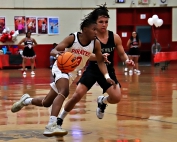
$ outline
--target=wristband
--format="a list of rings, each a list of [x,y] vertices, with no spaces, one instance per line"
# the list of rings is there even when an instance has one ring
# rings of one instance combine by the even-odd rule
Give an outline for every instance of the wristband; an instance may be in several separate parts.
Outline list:
[[[126,59],[125,63],[129,62],[129,59]]]
[[[106,80],[111,77],[109,75],[107,72],[104,76]]]

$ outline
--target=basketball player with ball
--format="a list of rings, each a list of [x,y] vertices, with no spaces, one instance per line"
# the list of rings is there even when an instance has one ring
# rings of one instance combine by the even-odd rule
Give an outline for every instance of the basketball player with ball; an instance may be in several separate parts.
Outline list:
[[[114,57],[114,50],[116,49],[118,54],[122,60],[124,62],[129,66],[134,66],[134,62],[131,60],[129,60],[123,48],[121,39],[120,39],[119,35],[115,34],[111,31],[107,30],[108,23],[109,17],[108,11],[105,4],[102,6],[100,6],[92,11],[88,16],[89,17],[95,21],[96,21],[97,25],[97,38],[101,43],[102,53],[109,62],[109,63],[106,64],[110,76],[114,81],[116,84],[116,86],[111,84],[107,82],[105,78],[101,73],[99,69],[98,64],[93,60],[95,60],[93,56],[89,59],[91,60],[88,65],[82,76],[78,82],[78,86],[77,86],[76,90],[72,96],[67,102],[64,107],[64,108],[61,112],[57,121],[57,124],[61,126],[63,122],[64,119],[70,111],[74,108],[75,104],[81,100],[81,99],[93,85],[97,82],[103,90],[103,93],[107,92],[108,96],[103,96],[103,95],[98,97],[97,100],[98,107],[96,109],[96,114],[99,119],[102,119],[104,116],[104,112],[107,105],[108,104],[117,104],[121,99],[121,94],[120,85],[116,77],[114,69],[114,65],[113,61]]]
[[[80,26],[82,33],[78,32],[71,34],[62,41],[51,51],[51,55],[58,57],[52,68],[52,74],[55,80],[54,82],[50,84],[51,88],[49,92],[45,97],[31,98],[29,94],[24,94],[19,101],[13,104],[11,111],[15,113],[21,110],[24,106],[31,105],[39,106],[48,107],[52,106],[51,114],[47,125],[45,128],[43,135],[50,137],[51,136],[65,136],[68,132],[60,127],[57,123],[57,116],[58,116],[64,100],[68,97],[69,93],[69,87],[72,82],[77,76],[77,71],[83,68],[86,64],[86,63],[93,53],[95,54],[97,63],[100,70],[109,84],[115,85],[115,83],[110,77],[108,73],[107,68],[104,62],[104,58],[101,52],[101,46],[100,42],[96,38],[96,22],[88,17],[85,17]],[[71,52],[72,54],[67,53]]]

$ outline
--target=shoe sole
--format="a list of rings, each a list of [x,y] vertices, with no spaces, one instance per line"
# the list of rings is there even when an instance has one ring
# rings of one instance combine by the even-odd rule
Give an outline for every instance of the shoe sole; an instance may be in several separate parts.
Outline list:
[[[68,132],[53,132],[55,133],[45,134],[43,133],[44,136],[49,137],[54,137],[52,136],[60,137],[64,136],[68,134]]]
[[[96,111],[97,118],[102,119],[104,117],[101,118],[100,116],[99,118],[97,113],[99,110],[99,108],[97,108]]]

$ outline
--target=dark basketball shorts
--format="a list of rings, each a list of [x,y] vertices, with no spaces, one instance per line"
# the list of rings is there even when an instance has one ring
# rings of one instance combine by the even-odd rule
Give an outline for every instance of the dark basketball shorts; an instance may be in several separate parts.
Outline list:
[[[103,90],[103,95],[107,90],[108,88],[112,86],[110,83],[108,83],[104,77],[104,75],[99,71],[95,71],[86,69],[83,74],[79,81],[76,83],[78,84],[80,83],[85,85],[88,89],[89,91],[93,85],[97,82]],[[109,75],[111,79],[115,81],[116,84],[119,84],[120,88],[121,86],[117,79],[115,75],[115,72],[113,71],[109,71]]]

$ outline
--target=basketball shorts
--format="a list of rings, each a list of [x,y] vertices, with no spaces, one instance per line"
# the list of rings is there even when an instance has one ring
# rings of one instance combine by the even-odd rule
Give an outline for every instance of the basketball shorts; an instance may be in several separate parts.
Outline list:
[[[83,74],[81,78],[80,79],[77,84],[82,83],[80,84],[84,84],[88,89],[89,91],[93,85],[97,82],[103,90],[103,95],[107,90],[108,88],[112,86],[111,84],[107,82],[107,81],[104,77],[104,76],[100,71],[96,71],[92,69],[93,70],[87,69],[86,69]],[[115,72],[113,71],[109,71],[109,74],[110,78],[114,80],[117,85],[118,83],[120,88],[121,86],[117,79],[115,75]]]
[[[62,73],[58,67],[56,62],[55,62],[52,68],[52,74],[54,78],[54,83],[53,81],[50,85],[55,92],[58,93],[58,90],[55,83],[60,79],[63,78],[65,78],[69,80],[69,87],[73,82],[74,80],[77,76],[77,71],[73,71],[73,72],[68,74],[66,73]]]

